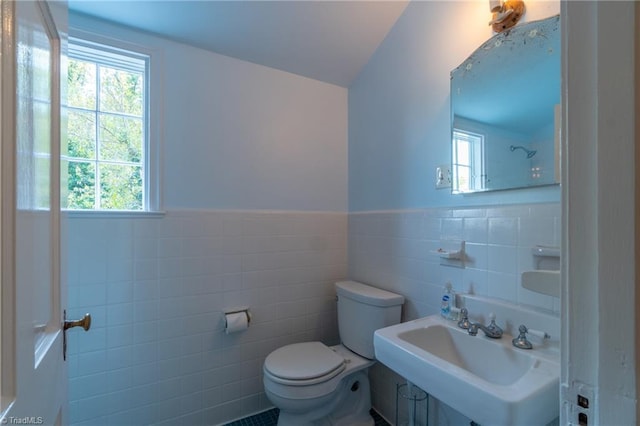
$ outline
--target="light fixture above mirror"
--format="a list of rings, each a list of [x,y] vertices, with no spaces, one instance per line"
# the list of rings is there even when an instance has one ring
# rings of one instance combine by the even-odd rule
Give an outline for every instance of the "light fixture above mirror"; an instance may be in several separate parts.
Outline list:
[[[489,0],[490,9],[493,14],[492,19],[489,23],[495,33],[499,33],[508,29],[517,24],[517,23],[525,13],[525,3],[521,0]]]

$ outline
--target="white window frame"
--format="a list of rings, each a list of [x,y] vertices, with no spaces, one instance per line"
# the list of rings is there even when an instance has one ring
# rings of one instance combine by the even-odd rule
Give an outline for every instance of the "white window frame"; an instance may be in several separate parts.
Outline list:
[[[452,138],[453,142],[452,157],[453,186],[452,193],[460,193],[485,190],[486,186],[486,177],[484,159],[484,146],[485,136],[481,134],[472,132],[454,127]],[[469,164],[460,164],[458,160],[458,140],[463,140],[469,142]],[[464,190],[460,189],[458,181],[458,169],[461,167],[466,167],[470,169],[469,178],[469,190]]]
[[[143,210],[77,209],[65,209],[64,211],[74,216],[134,216],[163,214],[160,183],[160,158],[163,142],[161,134],[162,100],[161,67],[161,53],[157,50],[122,40],[79,29],[70,28],[69,35],[69,53],[74,52],[73,57],[91,62],[104,63],[100,59],[107,57],[111,53],[115,59],[119,55],[144,60],[146,64],[145,68],[144,129],[145,138],[143,152],[144,187],[143,192]],[[90,48],[100,52],[96,60],[91,58]],[[126,69],[127,64],[111,61]]]

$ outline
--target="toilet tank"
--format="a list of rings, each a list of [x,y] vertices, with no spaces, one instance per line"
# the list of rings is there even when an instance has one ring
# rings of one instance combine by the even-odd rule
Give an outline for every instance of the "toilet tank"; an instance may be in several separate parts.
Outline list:
[[[404,302],[404,296],[353,281],[342,281],[336,283],[337,301],[337,308],[339,331],[342,344],[354,352],[368,359],[374,359],[374,352],[373,337],[375,330],[399,323],[401,318],[401,307]]]

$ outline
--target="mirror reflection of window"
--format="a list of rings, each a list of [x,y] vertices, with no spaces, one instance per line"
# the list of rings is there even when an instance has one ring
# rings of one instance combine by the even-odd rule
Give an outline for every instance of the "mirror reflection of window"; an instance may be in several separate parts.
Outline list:
[[[453,185],[452,189],[454,193],[461,193],[482,190],[485,188],[484,156],[484,135],[474,133],[459,129],[454,129],[453,134],[453,156],[452,161]]]
[[[459,182],[454,182],[452,190],[458,193],[478,191],[490,191],[558,184],[560,180],[559,167],[559,150],[554,148],[554,126],[554,105],[560,103],[561,94],[560,69],[561,44],[560,39],[560,21],[558,15],[538,21],[533,21],[518,25],[487,40],[456,68],[451,73],[451,131],[483,136],[484,143],[478,142],[483,150],[482,155],[470,155],[469,161],[459,160]],[[452,140],[452,149],[469,154],[474,150],[473,138],[466,138],[467,144]],[[530,151],[536,151],[535,157],[521,150],[511,151],[510,146],[521,146]],[[483,161],[479,167],[475,161]]]

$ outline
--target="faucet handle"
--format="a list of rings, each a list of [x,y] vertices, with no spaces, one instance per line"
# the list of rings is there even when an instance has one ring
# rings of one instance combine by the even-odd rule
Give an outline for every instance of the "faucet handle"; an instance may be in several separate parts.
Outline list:
[[[460,311],[461,318],[459,322],[458,323],[458,327],[462,328],[463,329],[468,329],[470,325],[470,323],[468,317],[468,311],[467,309],[463,307]]]
[[[496,316],[495,313],[491,312],[488,315],[488,319],[490,320],[490,324],[486,327],[489,329],[498,334],[502,334],[503,332],[502,328],[497,325],[495,321]]]
[[[550,339],[551,337],[549,334],[544,331],[540,330],[536,330],[528,328],[527,331],[528,334],[534,336],[535,336],[542,340],[546,339]]]
[[[526,326],[522,324],[522,325],[519,326],[519,336],[513,339],[512,340],[512,345],[516,347],[522,349],[532,349],[533,346],[532,346],[531,342],[527,339],[526,334],[528,330]]]

